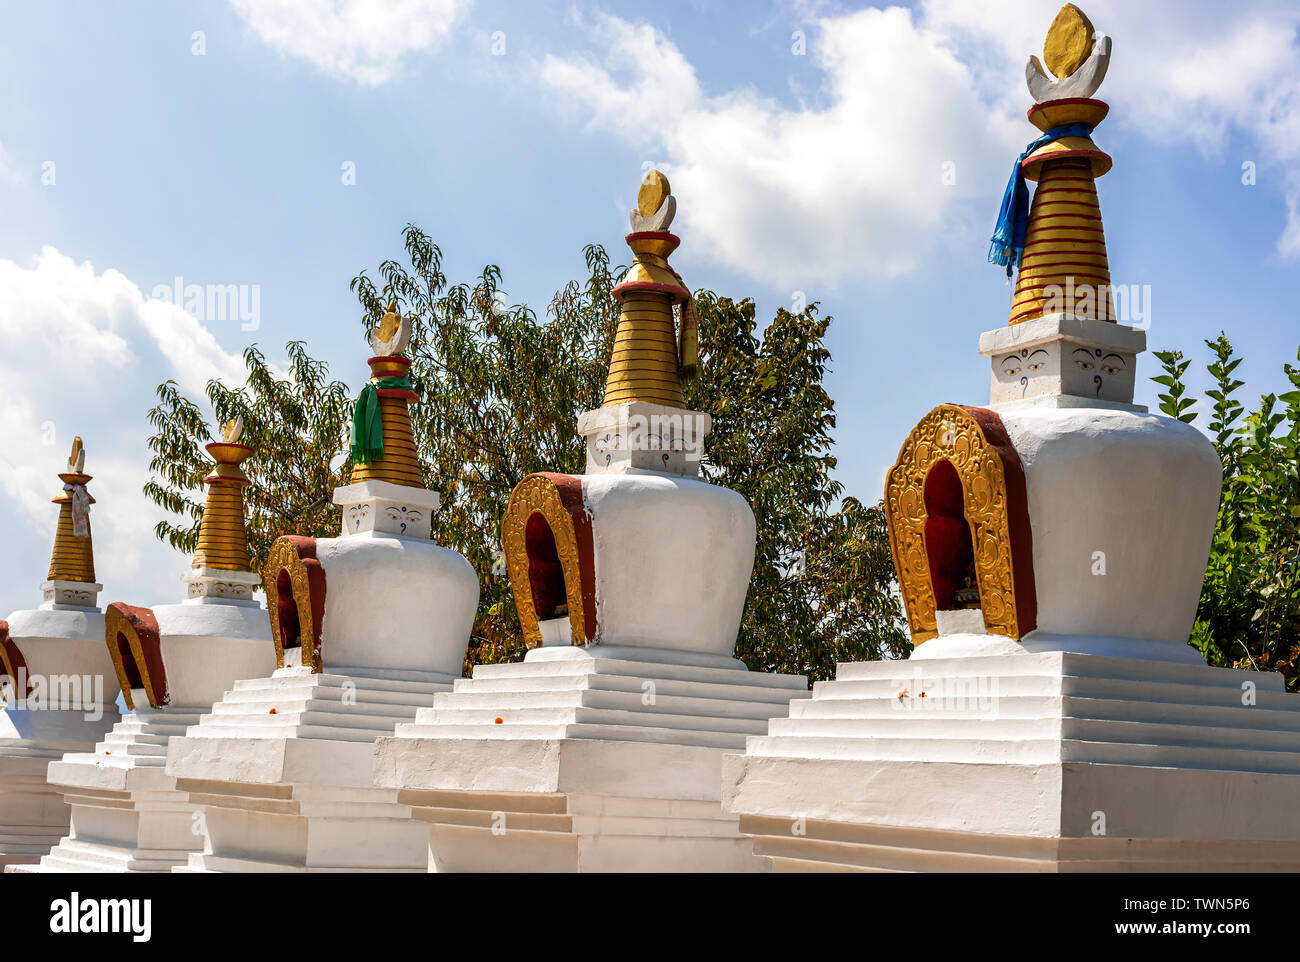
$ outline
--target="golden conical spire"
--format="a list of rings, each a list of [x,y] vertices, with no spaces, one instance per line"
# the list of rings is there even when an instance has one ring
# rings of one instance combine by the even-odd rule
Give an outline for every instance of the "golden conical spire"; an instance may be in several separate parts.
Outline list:
[[[253,452],[252,447],[239,443],[243,430],[243,422],[240,418],[223,426],[223,440],[206,444],[206,449],[216,462],[215,471],[203,479],[209,488],[201,521],[198,544],[191,567],[243,571],[251,570],[245,528],[243,490],[250,482],[240,466]]]
[[[354,413],[352,445],[353,470],[350,482],[383,481],[423,488],[423,477],[410,423],[409,404],[419,400],[406,379],[412,362],[403,355],[410,336],[410,323],[398,313],[395,302],[390,304],[370,342],[375,355],[367,361],[371,370],[370,381],[358,399]],[[374,442],[381,442],[382,455],[374,454]],[[373,429],[380,427],[378,438]]]
[[[1009,319],[1013,325],[1048,314],[1067,313],[1114,322],[1107,253],[1095,181],[1111,169],[1111,158],[1094,145],[1090,131],[1106,117],[1108,104],[1091,98],[1104,77],[1110,54],[1110,40],[1095,31],[1085,14],[1072,4],[1065,5],[1055,19],[1044,44],[1044,58],[1058,79],[1048,79],[1037,59],[1031,57],[1026,76],[1036,100],[1027,117],[1043,134],[1055,138],[1035,149],[1020,162],[1024,178],[1036,182]]]
[[[633,264],[612,294],[622,305],[603,402],[605,407],[631,402],[646,402],[675,407],[685,407],[679,366],[692,367],[695,335],[690,292],[666,259],[681,241],[667,230],[675,213],[675,202],[666,176],[653,169],[644,179],[638,195],[638,208],[631,214],[632,230],[625,238],[634,255]],[[679,345],[673,308],[680,304],[683,312],[682,336]]]
[[[67,471],[58,475],[63,484],[63,490],[51,501],[61,506],[47,581],[68,581],[96,583],[89,515],[89,505],[96,503],[84,487],[93,478],[84,472],[85,451],[79,435],[73,443]]]

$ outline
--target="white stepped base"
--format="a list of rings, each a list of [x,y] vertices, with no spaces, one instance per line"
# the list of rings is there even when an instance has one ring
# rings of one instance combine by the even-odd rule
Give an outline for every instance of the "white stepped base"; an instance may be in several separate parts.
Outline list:
[[[0,868],[37,862],[67,833],[71,811],[58,791],[46,782],[46,772],[49,762],[48,758],[36,756],[0,756]]]
[[[371,778],[373,743],[377,736],[390,734],[398,723],[412,720],[420,708],[430,705],[436,693],[451,689],[449,676],[412,672],[353,672],[345,668],[315,675],[303,668],[285,668],[266,679],[242,681],[182,736],[169,741],[167,770],[191,804],[203,809],[206,845],[173,871],[424,871],[427,861],[427,831],[421,823],[412,821],[410,807],[398,804],[396,789],[374,789]]]
[[[69,837],[61,840],[59,844],[36,864],[24,865],[7,870],[16,873],[107,873],[170,872],[175,865],[183,864],[190,853],[190,849],[129,848],[119,844],[102,844]]]
[[[768,861],[755,857],[751,840],[739,832],[737,818],[723,814],[717,801],[551,792],[511,793],[410,790],[399,792],[399,800],[411,806],[413,818],[428,823],[428,870],[441,872],[759,872],[768,869]],[[610,743],[610,747],[635,755],[641,747],[634,743]]]
[[[123,717],[91,753],[72,753],[50,764],[48,778],[72,808],[70,831],[40,863],[25,870],[37,872],[164,872],[185,861],[189,853],[203,848],[203,831],[185,794],[175,790],[175,779],[165,773],[167,742],[197,722],[205,708],[174,706],[154,710],[137,698],[138,710]]]
[[[1295,871],[1300,868],[1300,830],[1293,818],[1300,801],[1300,698],[1284,692],[1280,675],[1060,652],[840,665],[835,681],[818,683],[810,700],[793,703],[788,718],[774,719],[768,735],[749,738],[745,754],[728,754],[723,766],[723,803],[779,870]]]
[[[791,819],[741,816],[741,829],[754,838],[755,850],[771,859],[774,872],[1020,872],[1030,873],[1105,872],[1119,873],[1166,872],[1295,872],[1300,869],[1300,843],[1268,841],[1215,842],[1186,839],[1088,838],[1051,839],[941,832],[804,820],[797,829]]]
[[[807,697],[806,678],[748,672],[735,660],[591,646],[533,649],[521,664],[477,666],[472,679],[458,679],[452,692],[438,695],[415,719],[375,744],[375,784],[402,789],[398,800],[413,807],[414,817],[428,823],[429,868],[437,871],[762,871],[769,867],[739,830],[737,818],[720,810],[719,779],[723,754],[742,745],[747,734],[766,729],[767,719],[785,713],[790,699]]]
[[[0,868],[36,863],[69,831],[71,810],[58,790],[47,782],[47,767],[68,753],[87,751],[119,718],[117,710],[109,708],[97,718],[89,718],[81,711],[60,710],[0,711],[0,729],[16,734],[26,733],[29,737],[0,737]]]
[[[346,788],[286,784],[270,785],[185,781],[191,802],[204,808],[208,843],[204,851],[190,854],[187,863],[174,871],[229,872],[339,872],[390,871],[425,872],[427,863],[427,832],[423,824],[412,820],[410,807],[397,803],[397,791],[368,788]]]

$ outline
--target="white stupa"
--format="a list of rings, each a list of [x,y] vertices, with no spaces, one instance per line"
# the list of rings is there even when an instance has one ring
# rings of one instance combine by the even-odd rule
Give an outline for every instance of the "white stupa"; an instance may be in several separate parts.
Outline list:
[[[685,409],[678,366],[693,367],[696,330],[690,292],[666,261],[679,239],[666,231],[676,207],[665,177],[652,171],[642,187],[628,240],[636,262],[613,294],[623,304],[603,407],[579,417],[578,432],[587,438],[587,471],[582,477],[545,473],[529,475],[512,493],[503,525],[503,548],[529,652],[521,664],[483,665],[376,745],[375,782],[402,790],[400,797],[428,826],[429,868],[440,871],[754,871],[768,867],[719,804],[720,759],[808,690],[805,677],[750,672],[732,655],[753,563],[755,518],[741,495],[697,478],[709,416]],[[675,304],[683,311],[679,344],[673,314]]]
[[[1021,162],[1025,176],[1037,181],[1009,326],[982,335],[979,350],[994,366],[989,406],[941,405],[922,418],[903,445],[884,492],[893,554],[916,651],[909,660],[845,665],[725,764],[724,804],[782,869],[1089,870],[1256,870],[1300,867],[1300,833],[1292,816],[1300,799],[1300,698],[1285,693],[1281,675],[1209,668],[1188,643],[1216,517],[1222,470],[1214,448],[1198,430],[1132,403],[1137,355],[1145,348],[1145,332],[1115,322],[1094,180],[1111,166],[1086,134],[1107,111],[1093,96],[1112,47],[1069,5],[1048,34],[1047,59],[1062,80],[1048,82],[1033,57],[1029,82],[1039,99],[1029,118],[1050,136]]]
[[[403,354],[411,327],[391,306],[372,342],[371,379],[358,402],[352,483],[333,492],[342,510],[342,537],[327,539],[285,536],[274,542],[264,574],[277,668],[268,678],[241,681],[183,736],[170,739],[166,771],[202,810],[207,836],[205,851],[190,856],[186,869],[200,871],[424,871],[427,861],[426,832],[391,788],[374,788],[371,777],[373,740],[413,717],[460,674],[478,602],[477,576],[465,558],[430,541],[430,515],[439,505],[439,496],[423,487],[407,406],[417,398],[406,378],[411,363]]]
[[[244,524],[243,488],[249,483],[240,465],[254,450],[241,443],[242,419],[226,425],[223,440],[205,446],[216,462],[200,526],[198,549],[183,579],[188,585],[188,597],[180,603],[146,608],[115,602],[108,607],[103,645],[113,660],[117,681],[129,712],[91,751],[70,753],[50,764],[49,779],[72,807],[71,833],[30,870],[53,872],[168,871],[204,846],[204,829],[193,805],[165,769],[168,742],[192,725],[240,679],[264,677],[276,668],[267,612],[251,595],[260,578],[251,571]]]
[[[102,585],[96,582],[88,506],[95,502],[85,488],[92,478],[84,473],[85,455],[80,436],[74,442],[66,471],[59,475],[63,488],[53,501],[61,506],[48,580],[41,585],[44,599],[39,609],[14,612],[0,624],[0,660],[4,674],[0,723],[0,866],[34,864],[68,831],[70,809],[46,779],[48,764],[68,751],[88,751],[118,719],[112,663],[103,644],[105,616],[96,603]]]

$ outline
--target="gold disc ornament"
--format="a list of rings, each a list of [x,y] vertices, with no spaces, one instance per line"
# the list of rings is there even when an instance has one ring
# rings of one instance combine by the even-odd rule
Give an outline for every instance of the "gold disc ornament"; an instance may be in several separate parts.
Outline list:
[[[671,189],[668,179],[659,170],[651,170],[644,178],[638,193],[638,212],[643,217],[651,217],[658,211],[671,193]]]
[[[396,302],[392,301],[388,306],[387,311],[382,318],[378,330],[378,337],[381,342],[388,343],[393,339],[397,332],[401,318],[396,308]]]
[[[1083,11],[1073,4],[1067,4],[1061,8],[1048,31],[1044,46],[1044,60],[1047,66],[1058,79],[1063,79],[1074,73],[1084,62],[1092,52],[1095,29]]]

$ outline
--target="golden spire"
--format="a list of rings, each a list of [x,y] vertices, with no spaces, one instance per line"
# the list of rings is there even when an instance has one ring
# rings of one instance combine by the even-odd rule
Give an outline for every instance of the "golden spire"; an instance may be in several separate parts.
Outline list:
[[[74,438],[66,472],[58,474],[64,489],[51,501],[61,506],[47,581],[96,582],[88,507],[95,502],[84,487],[93,477],[84,473],[85,453],[81,437]]]
[[[381,481],[423,488],[423,477],[410,423],[409,404],[419,400],[406,378],[412,362],[403,355],[410,338],[410,322],[398,313],[395,302],[391,302],[370,342],[375,355],[368,360],[371,378],[358,399],[354,413],[352,444],[353,471],[350,482]],[[377,440],[381,448],[373,447]]]
[[[622,305],[603,403],[605,407],[630,402],[645,402],[682,408],[684,403],[679,366],[689,373],[695,365],[697,327],[690,291],[666,260],[681,241],[668,230],[677,206],[666,176],[654,169],[647,174],[638,193],[638,208],[630,213],[632,230],[625,238],[634,255],[633,264],[612,294]],[[676,333],[674,309],[679,304],[683,315],[680,341]]]
[[[1055,138],[1037,148],[1021,161],[1023,177],[1036,182],[1008,323],[1016,324],[1048,314],[1067,313],[1114,322],[1107,252],[1095,180],[1111,169],[1111,158],[1096,147],[1090,131],[1106,117],[1108,104],[1092,98],[1105,75],[1110,55],[1110,39],[1096,32],[1085,14],[1072,4],[1065,5],[1054,20],[1044,44],[1044,59],[1057,79],[1048,78],[1036,57],[1031,57],[1026,69],[1027,84],[1036,101],[1027,117],[1042,133]]]
[[[214,472],[203,479],[209,488],[200,524],[198,544],[191,567],[244,571],[250,570],[245,527],[243,490],[250,482],[240,466],[253,452],[252,448],[239,442],[245,427],[241,417],[223,426],[222,441],[210,443],[205,447],[216,463]]]

